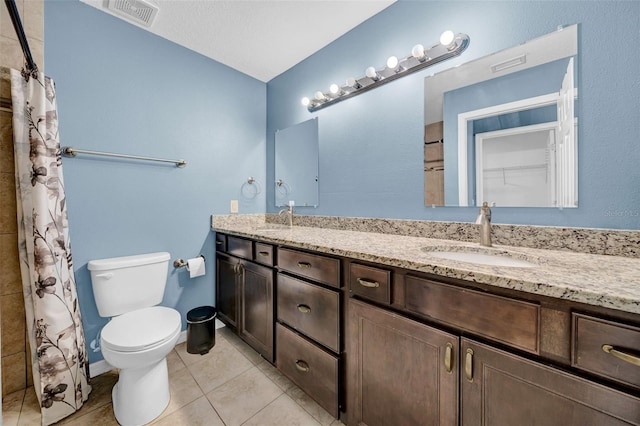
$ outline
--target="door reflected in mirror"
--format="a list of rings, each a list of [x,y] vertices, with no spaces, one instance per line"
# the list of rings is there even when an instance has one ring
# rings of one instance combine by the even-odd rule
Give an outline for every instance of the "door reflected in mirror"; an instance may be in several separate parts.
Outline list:
[[[318,207],[318,172],[319,156],[318,133],[318,119],[314,118],[282,130],[275,131],[275,206],[288,206],[292,200],[295,206],[312,207]]]
[[[575,107],[577,96],[577,26],[574,25],[514,47],[425,78],[425,205],[478,206],[486,201],[495,206],[524,207],[577,207],[577,111]]]

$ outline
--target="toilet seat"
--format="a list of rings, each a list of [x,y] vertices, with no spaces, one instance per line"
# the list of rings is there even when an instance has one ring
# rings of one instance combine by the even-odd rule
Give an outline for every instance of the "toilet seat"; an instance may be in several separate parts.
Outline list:
[[[173,309],[161,306],[155,306],[137,310],[115,317],[104,326],[101,333],[102,345],[112,350],[122,352],[133,352],[145,350],[160,345],[180,332],[181,324],[181,317],[179,312]]]

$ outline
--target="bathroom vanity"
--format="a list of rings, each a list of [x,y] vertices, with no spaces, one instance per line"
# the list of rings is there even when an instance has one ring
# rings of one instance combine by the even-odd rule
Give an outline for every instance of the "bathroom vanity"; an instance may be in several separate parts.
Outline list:
[[[218,263],[218,307],[221,319],[329,412],[350,425],[402,424],[466,425],[479,424],[520,424],[527,418],[532,424],[611,425],[640,423],[640,259],[514,247],[497,247],[481,253],[522,262],[529,266],[505,266],[439,258],[433,253],[478,253],[477,244],[389,234],[303,227],[281,227],[269,224],[223,222],[215,225]],[[270,262],[252,282],[228,279],[233,264],[254,265],[268,246]],[[245,312],[260,316],[261,339],[272,340],[254,344],[255,330],[243,333],[244,323],[256,324]],[[247,298],[247,287],[257,282],[262,297]],[[259,348],[275,344],[275,361]],[[239,242],[246,247],[243,253],[232,250]]]

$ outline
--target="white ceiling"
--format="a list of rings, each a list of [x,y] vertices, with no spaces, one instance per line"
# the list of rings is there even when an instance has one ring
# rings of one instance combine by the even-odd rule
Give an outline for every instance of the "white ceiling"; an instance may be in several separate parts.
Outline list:
[[[390,5],[397,0],[351,0],[347,1],[331,0],[147,0],[160,8],[150,28],[132,22],[132,24],[224,64],[264,82],[268,81],[295,65]],[[129,20],[106,9],[108,0],[80,0],[83,2],[129,22]]]

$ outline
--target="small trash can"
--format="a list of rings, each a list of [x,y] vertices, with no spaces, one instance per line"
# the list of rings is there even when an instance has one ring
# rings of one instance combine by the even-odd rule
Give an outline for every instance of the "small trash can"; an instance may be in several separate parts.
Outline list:
[[[215,319],[217,315],[216,309],[211,306],[200,306],[187,312],[187,353],[206,355],[215,344]]]

